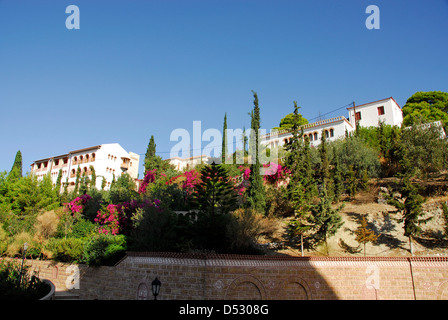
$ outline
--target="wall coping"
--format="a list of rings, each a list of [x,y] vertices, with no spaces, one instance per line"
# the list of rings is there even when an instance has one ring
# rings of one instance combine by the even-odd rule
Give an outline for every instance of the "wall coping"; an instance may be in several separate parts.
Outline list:
[[[146,258],[164,258],[206,260],[241,260],[274,261],[299,261],[303,262],[307,261],[338,262],[383,262],[381,261],[390,262],[396,261],[399,262],[448,262],[448,256],[413,256],[387,257],[341,256],[332,256],[328,257],[324,256],[274,256],[252,255],[224,254],[192,253],[160,252],[138,252],[128,251],[126,255],[120,262],[129,257]]]

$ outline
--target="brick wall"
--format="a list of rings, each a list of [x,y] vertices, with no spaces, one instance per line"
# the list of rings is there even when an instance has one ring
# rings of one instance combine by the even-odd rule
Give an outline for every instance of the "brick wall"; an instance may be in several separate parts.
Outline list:
[[[159,300],[250,299],[284,300],[293,299],[350,299],[439,299],[448,300],[448,257],[381,257],[370,258],[358,257],[275,257],[162,253],[130,253],[114,267],[93,267],[55,263],[47,261],[26,261],[34,269],[40,273],[40,277],[50,279],[55,285],[57,291],[70,289],[77,291],[82,299],[153,299],[151,291],[151,282],[156,276],[162,283]]]

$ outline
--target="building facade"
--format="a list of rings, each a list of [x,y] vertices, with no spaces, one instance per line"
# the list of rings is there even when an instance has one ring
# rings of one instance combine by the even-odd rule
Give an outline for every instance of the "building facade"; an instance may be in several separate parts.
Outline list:
[[[203,155],[198,155],[200,156],[186,157],[188,158],[173,157],[168,159],[169,163],[173,165],[174,166],[176,170],[181,171],[192,169],[197,165],[203,163],[207,163],[210,158],[209,156]]]
[[[398,126],[400,127],[402,125],[403,119],[402,111],[400,107],[394,99],[392,97],[384,99],[357,106],[353,106],[347,109],[349,113],[349,122],[355,127],[355,120],[357,125],[364,127],[377,127],[379,122],[382,122],[387,125]]]
[[[74,187],[78,168],[81,170],[81,175],[85,173],[90,177],[92,173],[92,167],[95,171],[96,177],[96,185],[97,189],[101,189],[104,177],[106,184],[104,189],[108,190],[114,178],[118,178],[121,174],[126,172],[134,179],[138,179],[139,155],[125,150],[117,143],[104,144],[76,150],[70,152],[62,155],[47,158],[34,161],[31,167],[31,173],[37,176],[40,181],[45,175],[50,174],[53,184],[57,184],[56,183],[60,170],[62,174],[61,183],[68,183],[69,187]]]
[[[377,127],[380,122],[394,126],[401,126],[403,119],[402,111],[400,107],[392,97],[388,98],[357,106],[353,105],[352,107],[347,108],[349,115],[348,119],[343,116],[336,117],[307,124],[302,126],[304,135],[309,137],[311,146],[315,147],[319,145],[322,138],[322,134],[326,135],[327,141],[333,141],[345,137],[346,133],[352,133],[356,128],[356,126],[371,127]],[[290,130],[280,130],[282,131],[272,132],[265,135],[261,136],[261,143],[273,148],[285,145],[292,138],[292,134]]]

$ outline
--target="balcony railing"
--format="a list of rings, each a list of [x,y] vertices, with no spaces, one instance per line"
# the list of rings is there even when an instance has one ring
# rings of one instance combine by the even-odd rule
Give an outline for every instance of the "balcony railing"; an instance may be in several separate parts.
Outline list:
[[[339,117],[330,118],[330,119],[321,120],[316,122],[310,123],[300,126],[299,130],[303,129],[304,130],[310,128],[319,126],[342,120],[346,120],[347,119],[343,116],[339,116]],[[288,134],[292,132],[292,130],[290,129],[283,129],[285,130],[281,130],[274,132],[268,133],[264,135],[260,136],[262,140],[267,140],[271,138],[271,137],[275,137],[279,136],[283,134]]]
[[[129,168],[129,163],[121,163],[120,168],[124,170],[128,170]]]

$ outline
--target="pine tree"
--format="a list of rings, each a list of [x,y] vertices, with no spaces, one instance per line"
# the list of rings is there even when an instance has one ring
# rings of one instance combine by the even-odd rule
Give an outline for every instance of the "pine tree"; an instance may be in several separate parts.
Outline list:
[[[198,207],[199,212],[195,220],[193,229],[194,231],[196,246],[203,249],[218,252],[228,250],[227,229],[231,220],[230,212],[237,208],[238,204],[237,199],[237,193],[230,182],[228,173],[224,164],[213,164],[204,166],[201,170],[201,182],[197,185],[193,203]]]
[[[237,208],[237,194],[229,180],[230,180],[227,170],[223,164],[215,164],[214,162],[210,165],[206,165],[201,170],[201,181],[197,186],[197,191],[195,194],[195,202],[201,212],[208,212],[212,214],[226,214]]]
[[[339,213],[342,209],[344,205],[342,205],[337,208],[332,208],[332,197],[328,195],[327,188],[325,186],[321,188],[320,196],[319,194],[320,199],[319,203],[311,207],[311,214],[308,219],[308,224],[313,226],[315,240],[319,242],[323,241],[325,244],[327,255],[329,254],[328,249],[328,244],[327,240],[329,236],[334,235],[337,231],[343,224],[342,219]]]
[[[367,227],[367,220],[365,215],[364,214],[361,221],[361,225],[355,230],[355,234],[356,236],[355,240],[360,243],[363,244],[364,248],[364,256],[366,256],[366,243],[370,242],[374,242],[378,239],[379,235],[375,234],[375,232]]]
[[[227,140],[227,116],[225,112],[223,128],[222,148],[221,159],[221,163],[224,164],[227,156],[228,155]]]
[[[264,213],[266,206],[265,191],[262,177],[260,173],[261,164],[259,158],[259,140],[260,118],[260,111],[258,103],[258,97],[256,92],[252,91],[254,98],[254,108],[251,114],[252,118],[251,120],[252,128],[250,146],[252,154],[255,158],[255,163],[252,158],[250,167],[251,173],[249,179],[249,184],[248,188],[246,192],[247,198],[247,206],[259,212]]]

